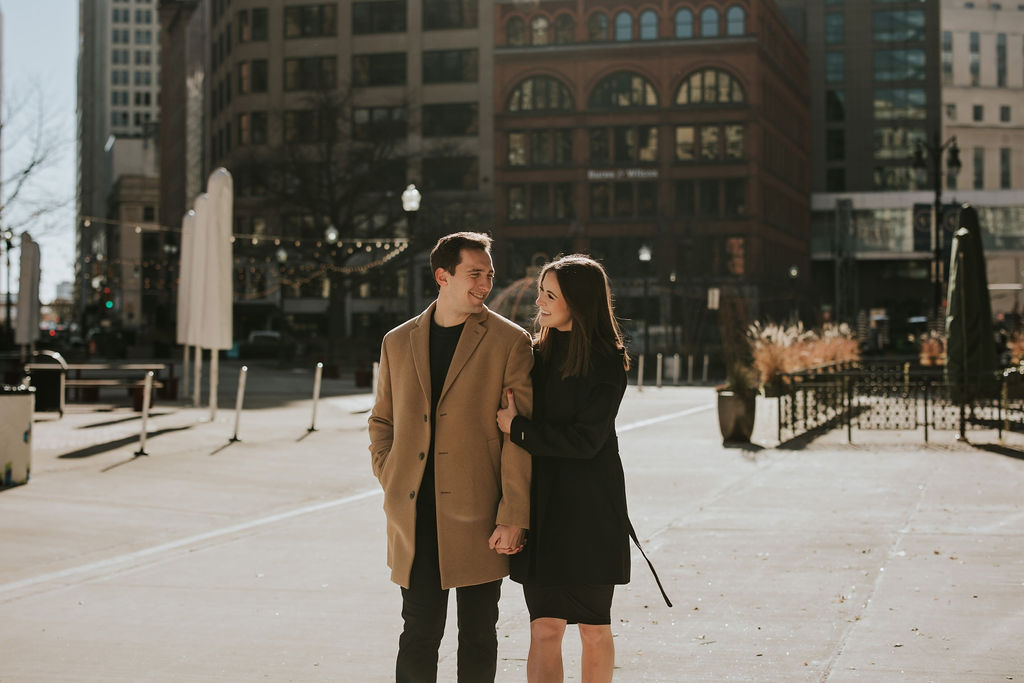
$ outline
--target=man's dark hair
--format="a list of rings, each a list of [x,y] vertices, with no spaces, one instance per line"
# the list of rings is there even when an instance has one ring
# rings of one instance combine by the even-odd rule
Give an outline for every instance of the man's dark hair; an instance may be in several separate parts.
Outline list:
[[[431,272],[436,272],[437,268],[442,268],[454,276],[458,264],[461,262],[461,250],[466,249],[475,249],[490,253],[492,241],[488,235],[475,232],[459,232],[442,236],[430,253]]]

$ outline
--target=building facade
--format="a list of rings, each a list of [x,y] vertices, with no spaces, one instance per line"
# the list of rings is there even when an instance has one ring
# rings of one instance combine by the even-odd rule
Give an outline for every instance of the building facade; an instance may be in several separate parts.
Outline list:
[[[155,0],[79,0],[79,48],[77,106],[77,152],[75,297],[77,313],[81,320],[87,307],[99,305],[106,287],[102,263],[107,258],[104,225],[113,178],[109,155],[114,138],[152,136],[160,101],[159,64],[159,17]]]
[[[538,264],[563,252],[586,251],[604,263],[614,281],[618,312],[626,319],[637,350],[696,353],[718,344],[719,305],[738,320],[792,315],[796,293],[805,289],[808,272],[810,158],[807,55],[772,2],[670,2],[653,5],[592,0],[555,0],[530,3],[498,2],[495,14],[495,227],[499,273],[528,278]]]

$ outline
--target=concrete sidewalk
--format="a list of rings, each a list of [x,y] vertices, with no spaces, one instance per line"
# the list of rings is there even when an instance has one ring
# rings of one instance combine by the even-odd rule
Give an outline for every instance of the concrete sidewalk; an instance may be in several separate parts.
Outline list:
[[[139,420],[131,411],[77,412],[35,424],[33,474],[30,484],[0,492],[0,681],[386,681],[392,678],[400,621],[400,591],[387,581],[382,496],[369,468],[365,424],[370,397],[341,386],[319,405],[319,431],[308,432],[313,407],[305,396],[306,379],[266,374],[242,418],[239,443],[229,443],[234,417],[225,398],[214,422],[206,410],[159,404],[150,422],[146,457],[135,457]],[[633,582],[617,591],[613,612],[618,681],[991,681],[1024,680],[1024,505],[1024,438],[1012,434],[1002,446],[955,445],[950,432],[935,433],[931,447],[899,434],[855,434],[857,445],[845,445],[839,432],[829,433],[797,449],[723,449],[718,433],[712,390],[704,388],[629,389],[618,424],[633,522],[676,607],[666,609],[644,562],[634,551]],[[524,681],[529,625],[520,588],[506,581],[501,607],[498,681]],[[440,681],[455,681],[454,609],[442,650]],[[566,641],[566,679],[579,680],[579,641],[570,627]],[[995,442],[995,433],[971,434],[976,444]]]

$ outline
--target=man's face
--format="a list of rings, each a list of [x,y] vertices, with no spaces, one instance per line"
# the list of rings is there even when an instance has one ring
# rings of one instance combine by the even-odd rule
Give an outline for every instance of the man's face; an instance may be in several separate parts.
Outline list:
[[[440,289],[439,297],[450,313],[468,316],[480,312],[483,308],[484,302],[492,289],[494,273],[492,259],[486,251],[474,249],[461,249],[461,260],[453,274],[439,268],[435,273]]]

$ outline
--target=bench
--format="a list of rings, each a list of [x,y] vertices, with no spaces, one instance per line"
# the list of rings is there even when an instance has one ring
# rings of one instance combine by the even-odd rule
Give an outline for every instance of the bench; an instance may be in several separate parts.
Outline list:
[[[164,387],[165,383],[158,378],[160,373],[167,369],[167,365],[160,363],[126,363],[122,364],[100,363],[75,363],[66,365],[62,389],[68,402],[94,402],[99,400],[100,389],[122,388],[127,390],[136,411],[140,411],[142,407],[146,373],[154,372],[152,387],[154,391]],[[41,363],[30,363],[25,366],[25,371],[31,375],[33,370],[46,372],[56,369],[53,364]],[[151,396],[151,405],[155,398],[155,394]]]

